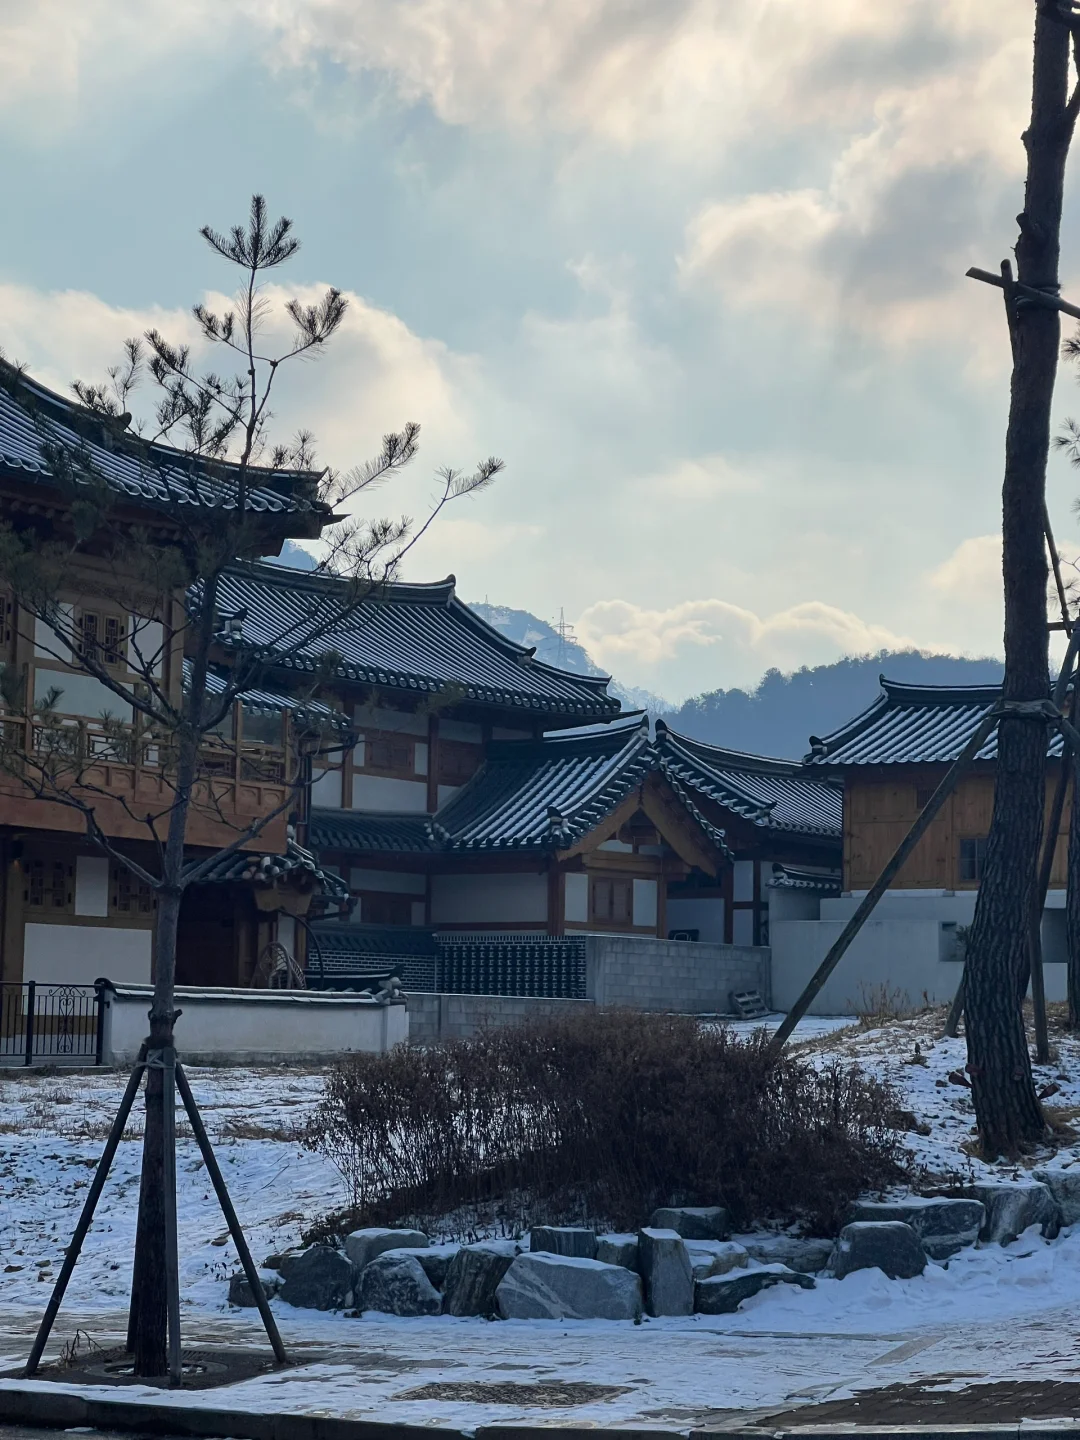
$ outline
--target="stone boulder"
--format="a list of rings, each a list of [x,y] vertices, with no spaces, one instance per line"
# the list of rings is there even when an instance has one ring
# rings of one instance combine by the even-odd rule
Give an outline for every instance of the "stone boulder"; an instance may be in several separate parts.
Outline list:
[[[690,1258],[684,1240],[673,1228],[645,1227],[638,1234],[640,1272],[644,1282],[646,1308],[650,1316],[685,1316],[693,1313],[694,1285]]]
[[[791,1284],[807,1289],[814,1288],[816,1282],[810,1276],[776,1264],[761,1268],[727,1273],[696,1281],[694,1287],[694,1307],[696,1312],[709,1315],[734,1313],[742,1302],[765,1289],[781,1284]]]
[[[638,1239],[636,1234],[622,1233],[614,1233],[597,1236],[596,1259],[604,1263],[618,1265],[636,1272],[638,1268]]]
[[[443,1307],[444,1313],[455,1316],[493,1316],[496,1310],[496,1290],[519,1252],[514,1242],[492,1241],[463,1246],[452,1259],[445,1280]]]
[[[907,1197],[901,1200],[880,1202],[858,1201],[850,1207],[847,1218],[850,1222],[897,1221],[910,1225],[920,1237],[927,1255],[934,1260],[947,1259],[965,1246],[975,1245],[986,1219],[985,1209],[978,1199],[958,1199],[943,1197]]]
[[[442,1296],[429,1280],[419,1260],[408,1249],[381,1253],[367,1264],[360,1277],[356,1305],[362,1311],[375,1311],[406,1317],[438,1315],[442,1308]]]
[[[625,1267],[603,1263],[597,1260],[542,1251],[534,1251],[517,1256],[496,1289],[497,1312],[505,1319],[579,1319],[638,1320],[642,1311],[642,1287],[640,1277]]]
[[[531,1232],[530,1247],[533,1252],[553,1253],[558,1255],[592,1259],[597,1258],[597,1236],[592,1229],[557,1226],[537,1226]]]
[[[257,1302],[244,1272],[240,1271],[230,1276],[228,1294],[228,1303],[242,1307],[255,1307]],[[283,1285],[280,1275],[268,1270],[262,1270],[259,1276],[267,1300],[273,1299]]]
[[[649,1228],[673,1230],[685,1240],[724,1240],[731,1234],[728,1212],[723,1206],[706,1207],[667,1207],[656,1210],[649,1221]]]
[[[971,1187],[972,1196],[984,1205],[986,1216],[979,1238],[985,1243],[1009,1244],[1032,1225],[1038,1225],[1043,1235],[1056,1236],[1060,1223],[1059,1211],[1048,1185],[1034,1180],[1019,1181],[996,1181],[979,1183]]]
[[[383,1251],[383,1257],[406,1255],[416,1259],[421,1266],[430,1283],[438,1290],[443,1290],[450,1265],[460,1246],[456,1244],[434,1245],[423,1249],[400,1249]]]
[[[922,1274],[928,1261],[923,1245],[913,1226],[897,1221],[860,1221],[847,1224],[841,1231],[832,1255],[829,1268],[838,1280],[861,1269],[878,1268],[890,1279],[909,1278]]]
[[[699,1241],[689,1240],[684,1242],[690,1259],[693,1278],[695,1282],[747,1267],[749,1263],[748,1251],[741,1245],[730,1241]]]
[[[1033,1179],[1045,1185],[1051,1193],[1058,1209],[1059,1218],[1061,1226],[1072,1226],[1080,1222],[1080,1167],[1050,1166],[1032,1171]]]
[[[296,1307],[329,1310],[345,1308],[353,1303],[354,1270],[347,1256],[329,1246],[316,1245],[290,1260],[283,1272],[284,1282],[279,1297],[285,1302]]]
[[[811,1237],[781,1235],[758,1235],[742,1238],[741,1243],[751,1258],[764,1264],[781,1264],[793,1271],[805,1274],[817,1274],[828,1266],[834,1245],[834,1240]]]
[[[359,1273],[377,1256],[389,1250],[428,1248],[431,1244],[426,1234],[412,1229],[398,1229],[383,1227],[372,1227],[354,1231],[345,1238],[345,1252]]]

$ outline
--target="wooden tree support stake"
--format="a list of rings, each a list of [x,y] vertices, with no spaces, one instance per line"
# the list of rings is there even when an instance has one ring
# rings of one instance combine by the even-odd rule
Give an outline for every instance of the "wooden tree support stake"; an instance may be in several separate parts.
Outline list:
[[[63,1265],[55,1284],[23,1372],[26,1377],[32,1377],[36,1372],[72,1274],[80,1254],[136,1096],[145,1066],[147,1046],[143,1045],[131,1074],[100,1159],[71,1242],[66,1251]]]

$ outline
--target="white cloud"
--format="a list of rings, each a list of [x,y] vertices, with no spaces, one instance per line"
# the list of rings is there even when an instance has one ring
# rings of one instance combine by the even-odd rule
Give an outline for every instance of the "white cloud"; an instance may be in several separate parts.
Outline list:
[[[774,666],[784,670],[831,661],[844,655],[872,653],[884,648],[904,649],[916,643],[910,637],[865,620],[856,614],[818,601],[806,601],[765,616],[726,601],[713,599],[685,602],[660,611],[619,599],[598,602],[586,608],[574,623],[580,639],[596,661],[605,668],[671,695],[755,683],[764,670]]]
[[[974,605],[982,608],[995,604],[999,610],[1002,603],[1002,538],[1000,534],[989,534],[965,539],[946,560],[929,572],[925,581],[931,591],[948,605]]]

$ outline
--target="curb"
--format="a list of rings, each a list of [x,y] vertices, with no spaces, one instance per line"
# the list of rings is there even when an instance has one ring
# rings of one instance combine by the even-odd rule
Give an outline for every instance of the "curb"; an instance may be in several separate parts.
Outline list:
[[[682,1429],[500,1423],[463,1428],[364,1420],[297,1413],[271,1413],[109,1398],[63,1392],[48,1388],[23,1389],[0,1385],[0,1423],[50,1429],[81,1427],[180,1437],[184,1440],[433,1440],[548,1440],[646,1440],[786,1440],[926,1440],[1061,1440],[1065,1437],[1080,1437],[1080,1422],[941,1425],[881,1426],[809,1426],[770,1430],[766,1417],[759,1427]]]

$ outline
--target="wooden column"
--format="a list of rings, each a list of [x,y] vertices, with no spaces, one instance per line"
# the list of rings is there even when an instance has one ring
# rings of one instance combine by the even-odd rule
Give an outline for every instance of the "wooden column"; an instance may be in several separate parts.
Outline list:
[[[433,713],[428,717],[428,743],[427,806],[428,814],[434,814],[438,808],[439,733],[438,716]]]

